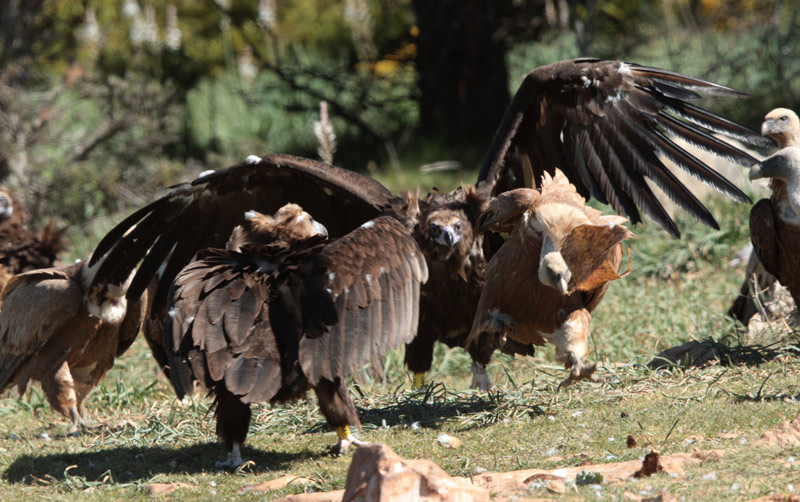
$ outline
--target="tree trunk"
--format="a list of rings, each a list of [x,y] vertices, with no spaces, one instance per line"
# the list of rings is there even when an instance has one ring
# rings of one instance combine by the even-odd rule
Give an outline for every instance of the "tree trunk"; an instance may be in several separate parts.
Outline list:
[[[509,12],[510,0],[495,1],[477,0],[413,0],[419,30],[417,59],[418,81],[420,92],[420,126],[425,139],[437,141],[450,148],[469,146],[487,148],[510,100],[505,56],[506,48],[505,40],[500,34],[500,12]]]

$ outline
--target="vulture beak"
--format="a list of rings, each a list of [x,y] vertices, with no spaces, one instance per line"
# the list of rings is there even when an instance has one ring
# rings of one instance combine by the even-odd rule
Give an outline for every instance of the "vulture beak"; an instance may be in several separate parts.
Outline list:
[[[566,296],[570,294],[569,288],[569,284],[572,278],[572,274],[563,257],[559,250],[555,249],[554,244],[550,238],[546,236],[543,239],[538,272],[540,282],[557,290],[561,296]]]
[[[765,178],[772,178],[787,179],[791,173],[790,164],[790,160],[787,153],[780,149],[776,154],[766,158],[751,167],[748,176],[750,180],[755,180]]]
[[[762,124],[761,129],[761,133],[763,136],[767,136],[773,132],[774,132],[775,128],[775,126],[774,119],[766,119]]]
[[[326,238],[329,234],[327,228],[322,224],[315,220],[313,220],[313,227],[316,234],[325,236]]]
[[[457,244],[460,241],[461,237],[450,224],[441,229],[440,233],[434,240],[437,244],[445,246],[451,248]]]

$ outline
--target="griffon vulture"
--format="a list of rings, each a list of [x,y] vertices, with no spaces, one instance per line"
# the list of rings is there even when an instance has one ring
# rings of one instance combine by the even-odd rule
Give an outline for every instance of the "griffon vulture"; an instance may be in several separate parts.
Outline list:
[[[419,332],[414,344],[408,347],[407,360],[418,381],[429,368],[434,339],[463,344],[470,330],[484,275],[484,261],[499,245],[494,236],[489,244],[476,232],[476,218],[491,197],[515,188],[533,185],[546,172],[552,173],[557,165],[584,198],[595,197],[634,223],[641,221],[639,209],[676,237],[679,231],[645,181],[649,178],[691,215],[716,228],[717,224],[706,208],[674,177],[658,156],[666,157],[681,168],[737,201],[749,200],[738,188],[672,141],[674,135],[719,156],[749,167],[756,159],[709,134],[715,132],[756,144],[771,142],[757,133],[686,102],[704,95],[739,97],[743,94],[723,86],[673,72],[616,61],[579,59],[559,62],[536,69],[527,76],[508,109],[482,165],[476,187],[460,188],[447,194],[435,192],[417,202],[414,197],[397,197],[371,178],[312,161],[285,156],[251,157],[247,162],[182,185],[125,219],[102,240],[92,260],[108,257],[94,280],[99,289],[122,282],[144,257],[128,292],[132,299],[140,295],[169,255],[155,292],[154,309],[164,309],[167,289],[176,275],[201,248],[223,247],[233,227],[241,223],[243,213],[250,209],[271,214],[287,202],[295,202],[324,221],[332,236],[341,236],[381,214],[390,214],[414,230],[429,266],[430,278],[421,291]],[[490,383],[481,371],[499,340],[490,336],[471,348],[478,386],[487,387]],[[525,351],[530,348],[516,346],[511,349]]]
[[[740,289],[740,293],[729,310],[730,315],[746,325],[750,319],[758,310],[752,295],[769,291],[776,280],[775,276],[768,271],[760,261],[758,254],[754,252],[750,255],[746,269],[745,279]],[[761,127],[762,134],[775,140],[780,149],[788,147],[800,147],[800,120],[794,111],[784,108],[778,108],[767,113]],[[789,208],[785,182],[774,177],[770,182],[770,187],[773,192],[772,201]]]
[[[572,370],[561,386],[592,376],[596,366],[584,364],[588,349],[587,343],[591,313],[606,292],[610,281],[620,278],[619,270],[623,256],[621,242],[634,236],[624,225],[626,218],[615,215],[602,215],[598,210],[585,206],[585,201],[560,171],[556,170],[554,178],[545,172],[540,191],[524,188],[517,189],[501,194],[492,201],[480,221],[480,231],[488,230],[507,235],[505,242],[488,263],[486,269],[487,280],[482,292],[468,343],[472,343],[481,333],[488,332],[511,338],[521,343],[543,345],[546,341],[556,345],[556,358]]]
[[[749,173],[750,180],[770,178],[773,193],[770,199],[762,199],[753,206],[750,215],[750,234],[755,253],[766,270],[774,276],[789,290],[796,305],[800,305],[800,261],[797,256],[800,251],[800,146],[791,146],[782,149],[753,166]]]
[[[206,249],[177,275],[170,300],[170,319],[166,322],[164,339],[168,354],[171,380],[179,398],[192,391],[195,379],[215,395],[217,430],[229,453],[224,466],[242,465],[240,449],[248,433],[251,403],[284,401],[304,396],[309,388],[313,388],[328,424],[337,431],[339,441],[332,449],[343,455],[351,444],[362,445],[350,432],[350,426],[361,426],[344,381],[351,374],[369,362],[378,370],[384,352],[416,335],[420,284],[428,278],[424,257],[405,226],[395,219],[385,216],[370,220],[338,239],[328,239],[326,230],[296,204],[286,204],[272,218],[252,211],[246,214],[244,228],[227,249]]]
[[[7,189],[0,187],[0,291],[13,275],[36,269],[51,267],[55,265],[58,256],[64,249],[64,233],[66,228],[58,229],[52,221],[36,235],[25,227],[25,214],[23,208],[11,195]]]
[[[13,276],[0,295],[0,390],[14,384],[20,396],[26,391],[31,379],[39,381],[52,408],[73,421],[69,434],[75,434],[90,427],[85,406],[91,390],[99,383],[118,357],[131,345],[138,333],[146,311],[146,299],[126,300],[124,288],[114,287],[108,289],[99,305],[87,303],[87,294],[94,270],[87,266],[88,262],[79,262],[68,266],[30,271]]]

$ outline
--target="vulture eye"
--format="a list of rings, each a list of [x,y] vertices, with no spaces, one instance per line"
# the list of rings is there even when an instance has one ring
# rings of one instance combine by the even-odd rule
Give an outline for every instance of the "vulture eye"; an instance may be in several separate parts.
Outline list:
[[[460,221],[457,221],[454,226],[455,230],[460,231],[462,227],[462,225]]]
[[[784,121],[784,122],[788,120],[788,116],[781,116],[779,120]]]
[[[432,236],[437,237],[440,233],[441,232],[440,228],[437,224],[433,223],[430,226],[430,232]]]

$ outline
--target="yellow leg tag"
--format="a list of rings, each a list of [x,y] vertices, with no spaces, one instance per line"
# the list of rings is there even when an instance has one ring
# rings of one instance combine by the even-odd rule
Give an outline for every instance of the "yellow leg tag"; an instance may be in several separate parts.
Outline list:
[[[423,372],[418,372],[420,373],[414,373],[413,380],[413,385],[414,389],[421,389],[425,384],[425,375],[427,375]]]
[[[336,427],[336,432],[339,439],[347,439],[350,435],[350,429],[348,425],[344,425],[346,426],[342,426]]]

